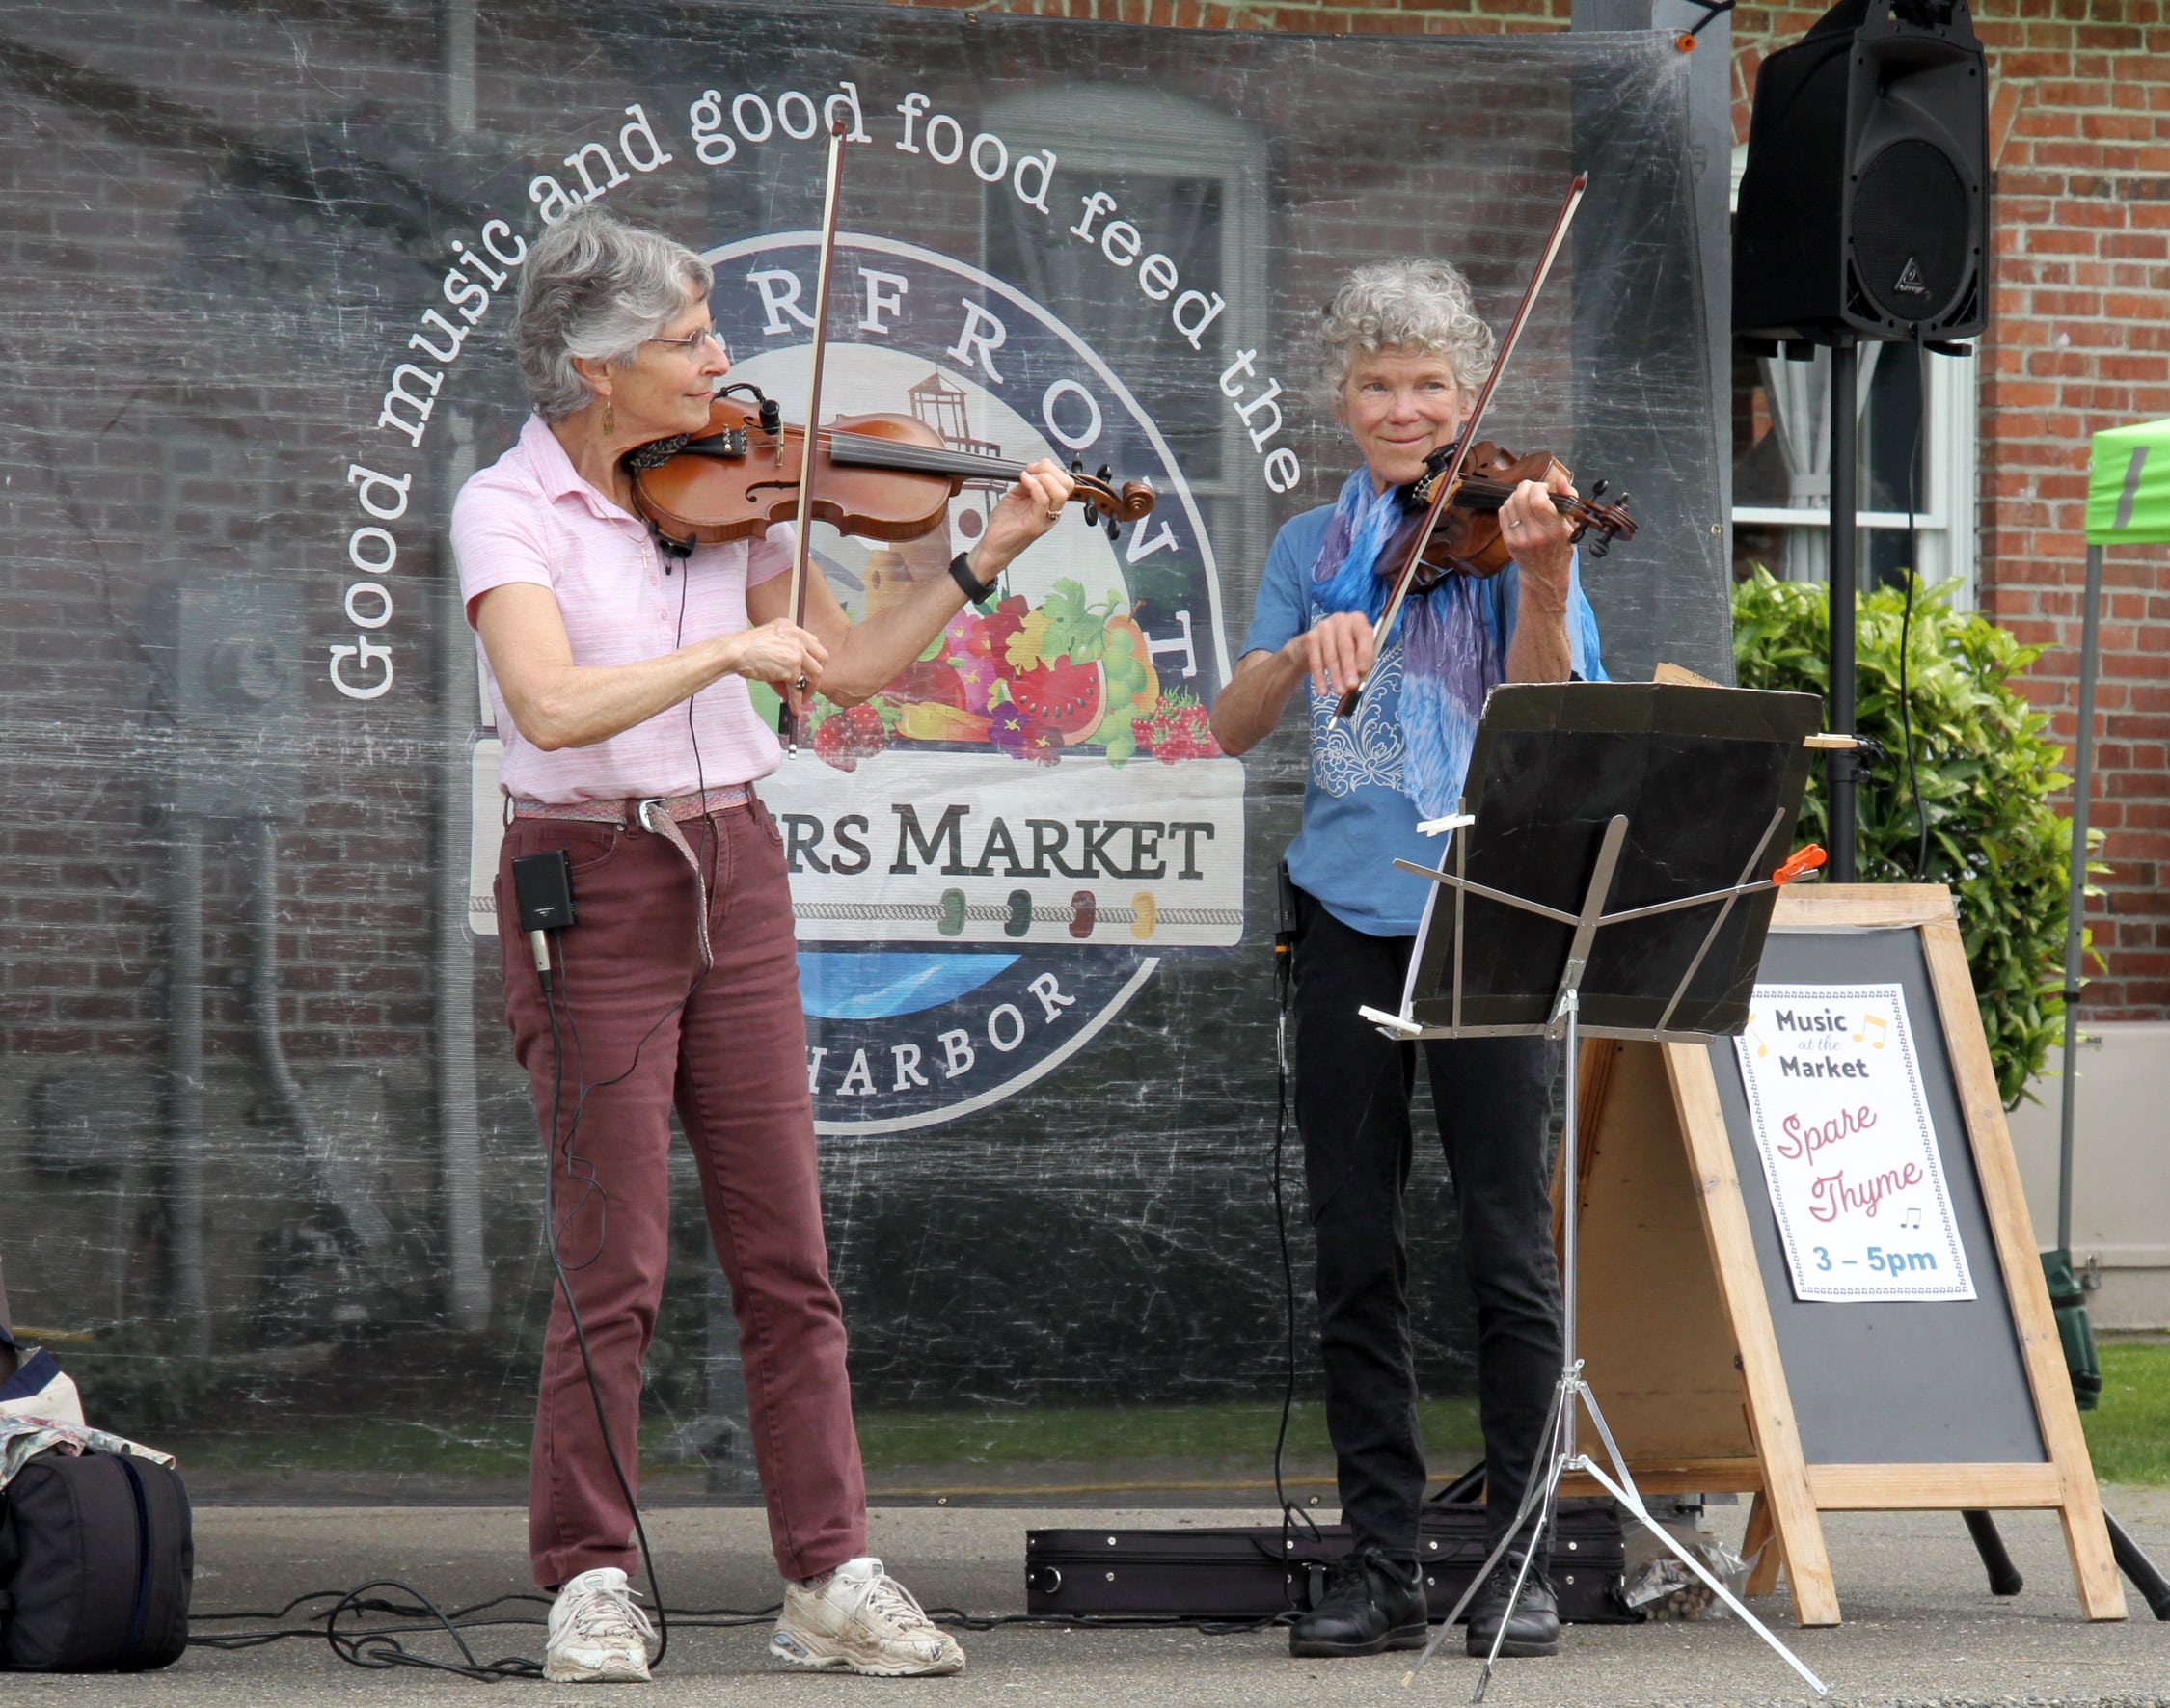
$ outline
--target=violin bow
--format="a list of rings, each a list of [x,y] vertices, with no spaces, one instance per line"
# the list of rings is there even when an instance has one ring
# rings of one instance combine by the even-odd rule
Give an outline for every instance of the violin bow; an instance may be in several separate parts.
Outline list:
[[[829,141],[824,208],[818,259],[807,424],[801,446],[801,463],[795,531],[795,547],[789,585],[789,600],[794,625],[804,628],[811,536],[812,474],[823,388],[831,267],[840,204],[841,174],[848,127],[841,119],[833,125]],[[800,720],[788,692],[779,697],[778,733],[789,754],[796,757]],[[808,687],[802,674],[794,686],[802,694]]]
[[[1521,336],[1537,296],[1561,248],[1587,183],[1587,173],[1580,173],[1569,184],[1556,216],[1546,246],[1529,282],[1494,363],[1471,413],[1461,426],[1452,456],[1436,487],[1423,526],[1418,529],[1373,634],[1374,665],[1415,579],[1422,555],[1442,513],[1459,484],[1468,454],[1478,438],[1478,429]],[[1342,695],[1334,716],[1345,719],[1353,715],[1371,673],[1369,669]]]

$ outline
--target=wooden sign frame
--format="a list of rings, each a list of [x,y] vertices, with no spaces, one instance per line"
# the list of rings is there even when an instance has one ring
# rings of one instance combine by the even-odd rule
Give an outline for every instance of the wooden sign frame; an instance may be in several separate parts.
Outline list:
[[[2090,1620],[2125,1618],[2127,1608],[2045,1283],[1949,891],[1940,885],[1814,885],[1782,890],[1772,930],[1916,929],[2047,1458],[2020,1463],[1807,1464],[1765,1286],[1788,1288],[1786,1276],[1762,1274],[1708,1045],[1585,1040],[1579,1066],[1581,1326],[1587,1374],[1643,1494],[1735,1491],[1753,1494],[1744,1554],[1762,1553],[1748,1592],[1770,1593],[1783,1563],[1798,1624],[1836,1625],[1841,1615],[1819,1514],[1827,1510],[2039,1508],[2058,1512],[2083,1612]],[[1555,1170],[1555,1239],[1563,1218],[1562,1183]],[[1818,1370],[1802,1377],[1839,1381],[1843,1371]]]

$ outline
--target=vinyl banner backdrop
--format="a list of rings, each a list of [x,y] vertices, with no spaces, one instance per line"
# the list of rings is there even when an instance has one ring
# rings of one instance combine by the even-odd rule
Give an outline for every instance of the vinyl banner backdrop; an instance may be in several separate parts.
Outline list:
[[[1663,35],[1336,39],[1091,25],[893,7],[401,1],[291,14],[151,0],[52,0],[0,23],[7,183],[5,485],[0,1252],[15,1312],[78,1375],[94,1421],[186,1449],[208,1487],[290,1488],[308,1467],[429,1497],[517,1479],[546,1295],[536,1124],[502,1029],[489,873],[502,821],[498,755],[444,533],[452,493],[513,442],[525,413],[504,338],[528,245],[589,200],[677,235],[715,262],[714,312],[736,366],[803,419],[825,127],[849,125],[824,413],[905,412],[966,453],[1064,459],[1154,485],[1153,512],[1114,537],[1069,520],[866,709],[834,711],[763,789],[788,836],[831,1241],[878,1490],[909,1476],[998,1483],[1034,1420],[1083,1419],[1042,1457],[1103,1457],[1111,1408],[1206,1406],[1278,1394],[1283,1293],[1269,1184],[1275,1093],[1270,872],[1296,821],[1307,734],[1297,717],[1242,762],[1215,750],[1205,712],[1233,670],[1274,529],[1334,494],[1353,456],[1315,393],[1310,327],[1347,264],[1405,252],[1455,258],[1503,329],[1568,177],[1587,169],[1590,194],[1486,428],[1630,495],[1642,533],[1585,572],[1615,677],[1644,676],[1659,658],[1728,676],[1724,573],[1686,144],[1686,60]],[[682,1156],[676,1264],[652,1363],[653,1449],[733,1466],[733,1339]],[[1448,1190],[1426,1137],[1410,1208],[1421,1368],[1433,1394],[1464,1392],[1470,1356]],[[930,539],[889,549],[818,530],[818,567],[854,612],[878,609],[976,537],[995,487],[969,483]],[[1193,1454],[1262,1472],[1271,1430],[1126,1438],[1133,1465]]]

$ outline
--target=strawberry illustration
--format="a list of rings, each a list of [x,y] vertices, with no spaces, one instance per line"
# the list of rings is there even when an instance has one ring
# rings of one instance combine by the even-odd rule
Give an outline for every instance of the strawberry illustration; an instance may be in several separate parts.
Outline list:
[[[1151,717],[1132,720],[1132,733],[1140,748],[1150,752],[1163,763],[1173,764],[1182,760],[1217,756],[1222,752],[1210,731],[1207,709],[1193,700],[1165,695]]]
[[[814,746],[817,759],[846,773],[855,770],[858,759],[880,753],[888,744],[888,732],[880,713],[872,704],[862,704],[846,711],[833,712],[815,730]]]

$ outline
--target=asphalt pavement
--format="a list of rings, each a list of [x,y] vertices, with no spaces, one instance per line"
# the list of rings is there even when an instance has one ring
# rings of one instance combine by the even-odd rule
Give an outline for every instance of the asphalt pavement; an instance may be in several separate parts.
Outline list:
[[[172,1669],[132,1678],[0,1674],[0,1706],[234,1708],[494,1700],[652,1708],[738,1703],[814,1704],[1152,1704],[1153,1708],[1275,1708],[1279,1705],[1467,1702],[1479,1669],[1451,1644],[1406,1688],[1407,1654],[1336,1662],[1291,1661],[1282,1632],[1212,1637],[1186,1630],[1095,1631],[1011,1625],[963,1636],[969,1667],[953,1680],[886,1681],[795,1673],[769,1661],[765,1622],[725,1630],[674,1627],[668,1655],[651,1687],[487,1683],[408,1670],[366,1670],[340,1661],[316,1638],[231,1652],[195,1647]],[[1843,1704],[2054,1704],[2170,1707],[2170,1632],[2128,1587],[2131,1620],[2091,1625],[2080,1618],[2057,1526],[2051,1514],[2005,1513],[1998,1520],[2026,1586],[2017,1599],[1993,1598],[1957,1513],[1831,1514],[1825,1520],[1845,1622],[1835,1629],[1795,1629],[1783,1591],[1754,1606]],[[204,1507],[197,1512],[197,1613],[269,1610],[305,1591],[393,1578],[447,1607],[526,1589],[523,1513],[501,1507]],[[1504,1663],[1486,1699],[1493,1708],[1628,1708],[1814,1702],[1811,1693],[1745,1625],[1730,1621],[1569,1627],[1557,1658]],[[871,1546],[924,1603],[988,1613],[1021,1613],[1027,1528],[1269,1522],[1228,1510],[915,1506],[875,1512]],[[667,1605],[679,1609],[757,1608],[778,1593],[761,1512],[744,1507],[658,1510],[648,1520]],[[2170,1569],[2170,1490],[2105,1490],[2105,1501],[2159,1563]],[[475,1638],[481,1657],[541,1653],[540,1624],[499,1627]],[[1713,1509],[1714,1528],[1738,1532],[1744,1508]],[[199,1621],[199,1632],[258,1629],[260,1621]],[[440,1658],[453,1653],[442,1639],[412,1645]],[[533,1603],[508,1610],[540,1619]]]

